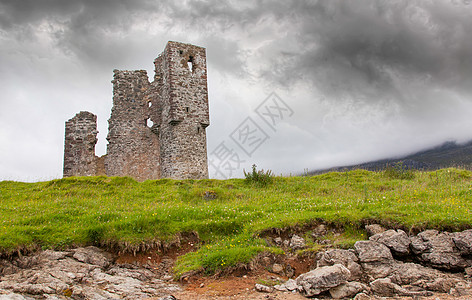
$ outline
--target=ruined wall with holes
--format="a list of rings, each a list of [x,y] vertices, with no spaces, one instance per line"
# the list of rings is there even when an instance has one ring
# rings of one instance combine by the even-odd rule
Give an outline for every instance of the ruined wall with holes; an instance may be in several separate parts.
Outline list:
[[[158,136],[151,129],[148,125],[150,114],[150,98],[149,93],[150,85],[146,71],[124,71],[114,70],[113,89],[113,106],[109,122],[107,153],[105,160],[105,171],[108,176],[130,176],[138,180],[155,179],[160,178],[160,168],[159,143]]]
[[[140,181],[159,178],[192,179],[208,178],[206,139],[206,128],[209,124],[209,115],[205,48],[176,42],[168,42],[166,48],[155,60],[155,74],[153,82],[149,82],[146,70],[126,71],[114,70],[113,89],[113,106],[109,122],[107,153],[104,157],[95,157],[96,129],[96,116],[87,112],[80,112],[94,116],[94,127],[86,125],[87,129],[82,130],[83,125],[72,126],[67,124],[85,123],[81,121],[73,121],[77,116],[66,122],[66,132],[64,156],[64,177],[71,176],[105,175],[112,176],[130,176]],[[72,147],[88,150],[71,151]],[[93,135],[94,143],[86,142]]]

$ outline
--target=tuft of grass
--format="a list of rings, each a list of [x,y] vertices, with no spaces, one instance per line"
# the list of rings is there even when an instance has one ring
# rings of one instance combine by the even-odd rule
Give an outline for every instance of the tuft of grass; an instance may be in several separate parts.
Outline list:
[[[256,184],[261,186],[265,186],[273,181],[273,177],[274,177],[271,170],[266,171],[262,170],[257,171],[256,167],[257,167],[254,163],[252,166],[252,172],[246,172],[244,169],[243,172],[245,176],[246,182],[253,184]]]
[[[200,238],[200,248],[181,257],[175,266],[177,274],[198,270],[210,273],[250,261],[256,254],[265,251],[281,254],[281,249],[269,247],[257,234],[271,229],[305,225],[321,220],[344,228],[344,233],[332,239],[338,247],[350,247],[356,240],[363,239],[362,223],[366,220],[374,220],[385,225],[420,230],[428,228],[455,230],[472,229],[472,172],[450,168],[431,172],[415,172],[414,177],[407,180],[386,176],[384,172],[373,172],[358,170],[341,173],[335,172],[309,177],[270,177],[270,184],[259,184],[257,180],[248,184],[247,179],[216,180],[178,180],[166,179],[137,182],[131,178],[105,177],[74,177],[35,183],[25,183],[9,181],[0,182],[0,256],[40,249],[62,249],[82,245],[98,245],[102,247],[128,252],[145,251],[163,242],[172,242],[180,233],[196,232]],[[318,247],[309,241],[309,247]]]
[[[387,178],[392,179],[412,180],[415,176],[415,172],[413,169],[409,169],[402,164],[402,162],[400,162],[393,165],[394,166],[389,166],[384,170],[384,174]]]
[[[357,225],[351,223],[346,225],[345,225],[343,233],[333,239],[333,245],[338,248],[347,249],[352,248],[357,241],[364,240],[367,238],[366,232]]]
[[[280,280],[268,278],[264,279],[262,278],[258,278],[260,279],[257,279],[256,283],[267,286],[273,286],[282,284],[283,282]]]

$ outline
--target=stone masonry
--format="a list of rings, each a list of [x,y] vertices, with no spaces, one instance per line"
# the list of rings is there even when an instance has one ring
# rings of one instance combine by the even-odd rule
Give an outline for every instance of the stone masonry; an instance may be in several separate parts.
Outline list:
[[[209,117],[206,60],[205,48],[176,42],[168,42],[164,51],[155,60],[155,74],[153,82],[149,82],[146,70],[130,71],[114,70],[113,89],[113,106],[109,122],[107,154],[102,157],[95,156],[95,145],[97,141],[96,116],[88,112],[81,112],[66,122],[63,177],[74,176],[106,175],[111,176],[130,176],[140,181],[160,178],[193,179],[208,178],[206,138],[206,128],[209,124]]]

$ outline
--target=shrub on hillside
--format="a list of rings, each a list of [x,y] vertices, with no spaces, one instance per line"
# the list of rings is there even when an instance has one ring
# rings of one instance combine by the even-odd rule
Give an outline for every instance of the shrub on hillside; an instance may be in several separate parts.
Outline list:
[[[247,172],[243,170],[245,176],[246,182],[251,183],[259,184],[262,185],[266,185],[272,182],[273,180],[273,175],[271,170],[265,171],[263,169],[259,170],[256,170],[257,165],[253,164],[252,167],[252,172]]]

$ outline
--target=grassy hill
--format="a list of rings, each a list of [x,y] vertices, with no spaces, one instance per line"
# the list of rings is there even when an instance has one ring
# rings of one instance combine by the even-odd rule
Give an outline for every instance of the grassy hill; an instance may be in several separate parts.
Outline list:
[[[125,252],[143,251],[172,241],[178,235],[193,232],[198,234],[200,241],[196,250],[181,257],[176,266],[177,274],[198,269],[211,272],[251,260],[257,253],[264,251],[280,252],[280,248],[271,248],[259,234],[274,228],[285,228],[296,225],[301,226],[322,220],[346,228],[345,233],[340,238],[340,246],[349,246],[356,240],[364,239],[363,224],[374,222],[409,229],[437,228],[454,230],[472,227],[472,172],[456,169],[443,169],[431,172],[404,173],[400,170],[377,172],[358,170],[341,173],[334,172],[310,177],[276,177],[266,185],[242,179],[222,180],[185,180],[181,181],[166,179],[142,182],[137,182],[130,178],[104,177],[75,177],[36,183],[26,183],[7,181],[0,182],[0,253],[4,255],[40,249],[54,248],[59,249],[80,245],[94,245]]]

